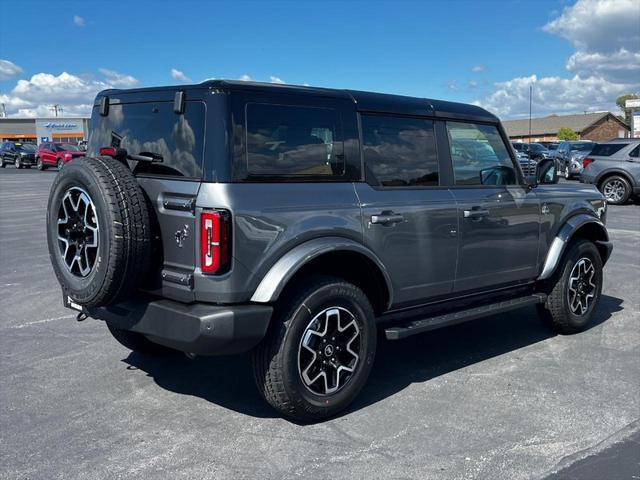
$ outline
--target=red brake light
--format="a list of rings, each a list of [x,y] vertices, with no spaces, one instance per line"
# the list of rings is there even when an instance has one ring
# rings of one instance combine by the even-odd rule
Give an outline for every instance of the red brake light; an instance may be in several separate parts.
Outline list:
[[[114,157],[115,159],[116,153],[116,149],[113,147],[101,147],[99,151],[101,157],[102,156],[107,156]]]
[[[588,165],[592,163],[595,160],[589,157],[585,157],[582,162],[582,165],[583,169],[586,169]]]
[[[221,211],[206,211],[201,214],[200,236],[201,234],[200,251],[201,269],[203,273],[210,274],[220,274],[226,272],[230,265],[230,216],[228,212],[219,210]]]

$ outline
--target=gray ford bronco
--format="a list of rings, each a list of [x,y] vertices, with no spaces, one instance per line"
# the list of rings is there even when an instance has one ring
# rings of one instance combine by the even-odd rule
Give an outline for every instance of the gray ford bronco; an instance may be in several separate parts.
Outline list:
[[[595,187],[588,185],[558,185],[555,161],[541,160],[535,176],[524,178],[499,118],[474,105],[355,91],[215,80],[199,85],[102,91],[94,102],[87,158],[71,161],[56,177],[49,197],[47,227],[49,254],[67,307],[104,322],[117,341],[139,354],[161,354],[177,350],[193,355],[232,354],[251,350],[257,386],[265,400],[283,414],[299,421],[317,421],[346,408],[363,386],[374,363],[378,330],[391,341],[472,319],[533,305],[555,331],[574,333],[586,328],[601,296],[604,265],[613,249],[605,227],[606,203]]]

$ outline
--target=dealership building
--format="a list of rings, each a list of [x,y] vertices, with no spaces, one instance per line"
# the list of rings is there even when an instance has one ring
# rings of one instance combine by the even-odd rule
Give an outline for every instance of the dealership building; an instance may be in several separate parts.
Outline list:
[[[90,118],[68,118],[54,117],[52,118],[0,118],[0,141],[15,141],[39,143],[50,141],[75,143],[88,138],[89,124]]]

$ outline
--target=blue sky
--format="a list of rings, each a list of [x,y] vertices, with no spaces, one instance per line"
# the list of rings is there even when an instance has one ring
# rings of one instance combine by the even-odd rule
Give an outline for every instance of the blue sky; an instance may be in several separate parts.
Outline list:
[[[203,80],[207,78],[240,78],[246,75],[256,80],[369,90],[479,103],[509,118],[525,114],[521,94],[531,82],[539,85],[538,111],[547,113],[550,103],[559,113],[574,108],[600,109],[614,102],[610,97],[628,88],[639,90],[639,80],[612,78],[598,72],[594,103],[587,97],[572,104],[566,90],[583,90],[594,69],[568,71],[568,61],[578,53],[593,61],[593,54],[601,54],[599,45],[583,45],[585,32],[565,32],[575,18],[568,18],[556,28],[547,26],[570,14],[591,17],[603,1],[619,2],[618,21],[628,16],[629,0],[581,0],[577,3],[559,0],[490,1],[358,2],[178,2],[160,1],[65,2],[3,1],[0,5],[0,17],[29,18],[28,27],[20,36],[3,29],[0,33],[0,58],[15,67],[0,68],[0,99],[8,105],[8,114],[28,115],[43,111],[47,103],[62,103],[70,114],[82,110],[101,86],[149,86]],[[635,57],[640,41],[637,37],[607,50],[604,54]],[[515,98],[501,98],[501,84],[504,91],[517,90]],[[611,15],[604,12],[602,28],[608,28]],[[564,96],[564,102],[550,102],[549,95]],[[550,78],[553,85],[543,85]]]

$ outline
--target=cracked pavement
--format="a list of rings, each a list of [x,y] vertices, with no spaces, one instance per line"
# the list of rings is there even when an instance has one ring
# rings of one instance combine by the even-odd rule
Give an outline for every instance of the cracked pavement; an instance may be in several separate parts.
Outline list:
[[[556,336],[540,323],[532,307],[394,342],[382,340],[370,380],[351,408],[340,417],[316,425],[302,426],[277,417],[255,390],[247,356],[198,358],[192,361],[180,354],[155,360],[130,353],[112,339],[103,323],[93,320],[77,323],[72,312],[63,308],[59,288],[50,265],[44,236],[46,201],[55,170],[44,172],[8,168],[0,171],[0,377],[0,478],[14,479],[193,478],[378,478],[505,479],[572,478],[571,467],[584,469],[589,459],[620,458],[610,453],[618,445],[625,445],[632,459],[640,424],[640,210],[637,204],[609,208],[608,223],[615,250],[605,270],[604,296],[590,330],[574,336]],[[617,470],[608,469],[613,480]]]

